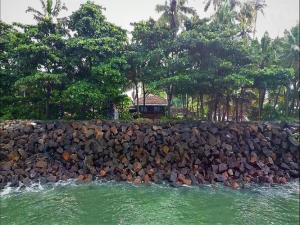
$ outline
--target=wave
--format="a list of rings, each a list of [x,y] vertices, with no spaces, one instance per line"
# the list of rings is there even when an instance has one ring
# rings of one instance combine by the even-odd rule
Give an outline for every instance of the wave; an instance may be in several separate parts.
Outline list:
[[[295,180],[282,185],[264,185],[252,184],[245,187],[239,190],[233,190],[230,188],[218,183],[214,184],[209,184],[198,186],[189,186],[185,185],[172,187],[169,183],[162,183],[158,184],[156,183],[136,185],[128,182],[106,181],[102,179],[95,180],[91,182],[87,183],[78,182],[78,181],[74,179],[70,179],[65,181],[59,181],[55,183],[51,183],[41,184],[40,182],[36,183],[32,183],[26,186],[21,182],[18,187],[11,187],[9,182],[0,192],[0,198],[8,198],[15,195],[32,192],[45,192],[52,191],[59,188],[79,187],[84,186],[118,186],[124,188],[151,188],[155,190],[160,189],[183,189],[196,191],[200,189],[208,191],[228,191],[244,193],[244,192],[258,194],[266,196],[279,197],[287,198],[296,195],[299,199],[300,191],[299,180]]]

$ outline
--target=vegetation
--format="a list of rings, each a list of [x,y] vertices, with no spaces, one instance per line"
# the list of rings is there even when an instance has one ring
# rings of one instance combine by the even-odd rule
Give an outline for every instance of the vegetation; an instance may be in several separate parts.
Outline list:
[[[199,19],[195,10],[187,5],[187,1],[169,0],[163,5],[158,5],[156,9],[160,16],[157,21],[151,19],[134,23],[129,41],[126,31],[106,20],[101,6],[89,1],[81,5],[79,9],[66,18],[59,18],[59,13],[67,8],[61,1],[41,0],[42,12],[29,7],[27,12],[32,13],[37,25],[12,24],[0,23],[0,118],[5,119],[25,118],[44,119],[82,119],[107,118],[113,104],[117,106],[123,118],[130,118],[128,111],[129,100],[123,93],[130,87],[137,89],[141,84],[144,100],[148,93],[163,93],[168,99],[168,116],[171,116],[171,106],[183,109],[184,116],[215,121],[235,120],[240,122],[246,118],[253,120],[283,120],[297,118],[299,111],[299,23],[283,36],[272,40],[266,32],[260,41],[256,37],[256,22],[258,13],[262,13],[266,5],[264,1],[207,1],[205,10],[212,5],[216,12],[211,18]]]

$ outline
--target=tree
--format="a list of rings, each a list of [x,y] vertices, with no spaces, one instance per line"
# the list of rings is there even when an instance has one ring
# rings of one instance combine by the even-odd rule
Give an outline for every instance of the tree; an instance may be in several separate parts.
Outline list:
[[[259,12],[263,14],[264,16],[264,9],[267,5],[265,0],[254,0],[252,1],[253,9],[253,15],[254,13],[253,18],[254,18],[253,21],[253,38],[255,38],[256,31],[256,27],[258,14]]]
[[[165,26],[169,27],[170,31],[171,30],[175,36],[180,26],[182,26],[184,22],[188,20],[189,16],[189,15],[194,16],[196,15],[196,11],[193,8],[186,6],[187,0],[168,0],[170,1],[165,1],[165,5],[158,5],[156,6],[156,10],[158,13],[162,13],[158,21],[159,24]]]
[[[213,6],[215,11],[216,11],[222,7],[222,5],[227,4],[229,5],[231,10],[233,10],[236,6],[240,5],[240,1],[236,0],[206,0],[205,3],[204,11],[206,12],[210,7],[211,6]]]
[[[39,22],[43,20],[51,20],[58,17],[61,11],[66,10],[67,10],[67,7],[60,1],[62,0],[57,0],[55,1],[55,5],[53,4],[53,0],[40,0],[41,5],[42,7],[42,11],[37,10],[32,7],[27,7],[29,8],[25,11],[28,13],[33,13],[34,19],[38,21]]]
[[[70,82],[70,87],[65,90],[63,94],[66,96],[66,102],[69,106],[78,105],[87,107],[68,107],[67,112],[77,118],[79,116],[90,118],[100,116],[105,117],[110,110],[109,107],[112,103],[117,103],[116,100],[121,96],[125,86],[124,75],[126,64],[125,51],[125,47],[127,43],[126,31],[108,22],[103,14],[103,7],[90,2],[81,5],[80,9],[74,12],[69,18],[68,25],[73,33],[73,37],[69,38],[66,42],[65,57],[65,69]],[[85,101],[83,95],[90,87],[90,91],[86,92],[86,97],[93,97],[93,101],[78,103],[79,100]],[[72,93],[80,96],[78,99],[72,98]],[[95,90],[95,95],[92,94]],[[78,86],[78,92],[76,89]]]

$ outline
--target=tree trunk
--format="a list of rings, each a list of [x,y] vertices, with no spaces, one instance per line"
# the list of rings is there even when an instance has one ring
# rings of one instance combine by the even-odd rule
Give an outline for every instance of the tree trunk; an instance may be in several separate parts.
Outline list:
[[[139,99],[138,86],[138,82],[135,82],[136,96],[135,94],[136,100],[136,104],[137,116],[140,117],[139,103]]]
[[[242,123],[243,119],[243,113],[244,113],[243,109],[243,105],[244,97],[245,90],[242,86],[241,92],[240,105],[240,120]]]
[[[286,90],[285,103],[285,115],[288,116],[289,114],[289,98],[290,92],[290,88],[287,84]]]
[[[168,91],[167,92],[167,113],[168,117],[171,117],[171,107],[173,95],[173,85],[171,84]]]
[[[226,121],[229,121],[230,111],[230,99],[229,95],[227,95],[226,100],[226,117],[227,115]]]
[[[200,118],[200,97],[198,94],[196,101],[197,99],[197,103],[196,110],[197,118]]]
[[[237,96],[235,99],[235,121],[238,122],[238,111],[239,101]]]
[[[209,100],[208,107],[208,118],[206,118],[210,121],[212,121],[213,106],[213,99],[212,101],[213,97],[211,95]]]
[[[281,87],[279,87],[279,89],[275,97],[274,102],[273,110],[275,111],[276,109],[276,107],[278,103],[279,96],[281,91]]]
[[[217,115],[218,101],[218,95],[215,96],[214,105],[214,111],[213,120],[216,121],[217,121]]]
[[[204,119],[204,97],[202,93],[200,96],[200,107],[201,119]]]
[[[255,12],[254,19],[254,24],[253,35],[253,39],[255,39],[256,30],[257,18],[258,14],[256,10]]]
[[[146,95],[145,86],[144,82],[142,82],[143,94],[143,105],[145,108]]]
[[[259,90],[259,103],[258,116],[258,120],[261,121],[262,117],[263,105],[265,97],[266,89],[264,88],[260,89]]]

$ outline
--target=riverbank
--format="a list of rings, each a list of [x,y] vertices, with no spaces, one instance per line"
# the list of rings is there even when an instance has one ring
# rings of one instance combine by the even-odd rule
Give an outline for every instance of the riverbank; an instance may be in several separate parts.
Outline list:
[[[100,179],[132,182],[136,184],[168,182],[173,185],[197,185],[221,182],[236,189],[247,183],[275,183],[282,184],[299,177],[299,143],[293,136],[293,132],[299,132],[299,127],[284,125],[249,123],[219,123],[215,124],[206,122],[173,123],[159,124],[129,124],[105,121],[71,122],[9,121],[0,123],[0,183],[1,189],[9,183],[10,186],[29,185],[33,182],[45,183],[71,179],[75,179],[81,182],[89,182],[95,179]]]

